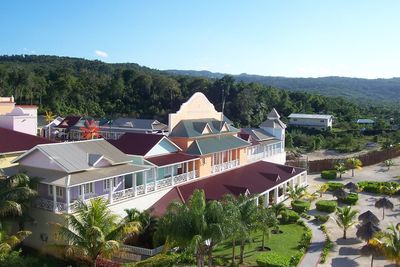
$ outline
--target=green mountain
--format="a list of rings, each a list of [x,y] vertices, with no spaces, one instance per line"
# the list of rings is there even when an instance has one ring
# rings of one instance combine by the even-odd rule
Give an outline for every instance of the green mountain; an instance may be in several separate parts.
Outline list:
[[[249,83],[252,82],[260,83],[267,86],[277,87],[283,89],[293,91],[301,91],[305,92],[316,93],[327,96],[338,96],[364,103],[398,103],[400,100],[400,78],[382,79],[367,79],[357,78],[335,77],[307,78],[293,78],[266,76],[243,74],[238,75],[233,75],[236,81],[241,81]],[[177,75],[188,75],[198,77],[205,77],[213,79],[217,79],[222,77],[227,74],[204,71],[178,70],[167,70],[167,72]]]

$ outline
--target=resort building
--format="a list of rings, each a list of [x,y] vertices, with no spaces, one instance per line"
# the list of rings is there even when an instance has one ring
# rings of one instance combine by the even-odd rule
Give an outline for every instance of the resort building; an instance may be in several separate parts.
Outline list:
[[[292,126],[304,127],[316,129],[321,130],[326,130],[332,128],[333,119],[332,115],[310,114],[299,114],[293,113],[289,115],[289,125]]]
[[[44,144],[53,143],[53,141],[28,134],[23,133],[3,128],[0,128],[0,168],[4,169],[10,167],[16,165],[11,162],[16,158],[37,145]]]

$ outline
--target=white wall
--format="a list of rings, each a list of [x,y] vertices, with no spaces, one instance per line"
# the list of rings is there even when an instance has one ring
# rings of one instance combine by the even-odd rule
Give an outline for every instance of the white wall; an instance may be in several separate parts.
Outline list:
[[[304,118],[290,118],[289,124],[292,125],[304,126],[311,127],[315,127],[319,128],[326,127],[324,128],[331,127],[332,127],[332,120],[330,119],[322,119]]]
[[[280,164],[284,165],[286,162],[286,152],[282,152],[284,153],[279,153],[275,155],[271,156],[268,157],[264,159],[264,161],[273,163]]]

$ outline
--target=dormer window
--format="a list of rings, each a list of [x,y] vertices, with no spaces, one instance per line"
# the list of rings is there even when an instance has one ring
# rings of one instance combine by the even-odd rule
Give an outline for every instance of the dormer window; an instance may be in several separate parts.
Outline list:
[[[212,131],[208,123],[207,123],[204,128],[202,132],[202,134],[211,134],[212,132]]]

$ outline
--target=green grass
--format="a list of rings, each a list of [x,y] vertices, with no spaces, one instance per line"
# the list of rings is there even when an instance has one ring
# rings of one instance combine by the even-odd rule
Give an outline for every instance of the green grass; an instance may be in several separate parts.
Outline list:
[[[289,259],[298,251],[297,247],[302,235],[304,231],[304,227],[296,224],[290,224],[286,225],[280,225],[280,230],[284,232],[280,234],[271,234],[269,239],[266,239],[265,246],[269,248],[273,251]],[[256,233],[252,235],[253,243],[247,243],[245,247],[245,253],[244,251],[245,258],[244,260],[247,265],[256,265],[256,259],[259,253],[269,253],[267,252],[257,250],[261,247],[262,236],[261,233]],[[227,242],[217,247],[214,251],[214,256],[217,258],[222,258],[226,261],[230,261],[232,253],[232,247],[231,243]],[[236,258],[238,262],[239,256],[239,247],[237,244],[235,251]]]

